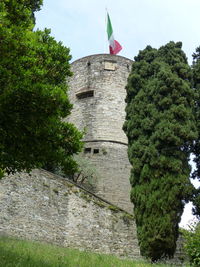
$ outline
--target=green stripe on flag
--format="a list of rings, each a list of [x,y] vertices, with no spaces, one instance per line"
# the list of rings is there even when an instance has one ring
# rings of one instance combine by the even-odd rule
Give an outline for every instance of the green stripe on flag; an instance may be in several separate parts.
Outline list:
[[[109,14],[107,14],[107,28],[108,40],[109,40],[113,32],[113,31],[110,19]]]

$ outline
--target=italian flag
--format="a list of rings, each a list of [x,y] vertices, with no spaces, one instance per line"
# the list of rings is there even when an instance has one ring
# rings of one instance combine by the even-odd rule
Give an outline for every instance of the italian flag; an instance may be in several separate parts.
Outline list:
[[[116,54],[120,52],[122,48],[121,46],[114,38],[112,26],[109,15],[107,12],[107,30],[109,45],[110,54]]]

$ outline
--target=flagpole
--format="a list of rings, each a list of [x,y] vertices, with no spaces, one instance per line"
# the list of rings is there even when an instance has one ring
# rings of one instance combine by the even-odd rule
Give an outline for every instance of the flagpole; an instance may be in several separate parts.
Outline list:
[[[107,48],[106,50],[107,46],[107,34],[106,30],[104,32],[105,32],[104,37],[105,35],[104,48],[104,53],[107,53]],[[105,29],[106,29],[107,25],[107,13],[108,11],[106,6],[105,11]]]

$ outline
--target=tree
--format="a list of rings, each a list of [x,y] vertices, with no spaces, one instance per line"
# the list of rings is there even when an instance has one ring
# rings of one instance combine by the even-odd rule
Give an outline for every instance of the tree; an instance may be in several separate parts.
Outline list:
[[[181,229],[184,239],[184,248],[185,252],[188,257],[190,264],[190,266],[196,267],[200,266],[200,223],[199,223],[194,222],[190,225],[189,230]]]
[[[141,253],[143,255],[150,258],[154,261],[166,256],[172,257],[176,247],[176,242],[178,235],[178,225],[180,221],[184,205],[184,201],[188,201],[193,193],[193,187],[189,180],[190,170],[190,166],[188,162],[193,142],[197,134],[192,108],[194,105],[194,91],[191,87],[190,83],[191,77],[191,71],[184,53],[181,49],[183,44],[171,42],[157,50],[149,46],[138,54],[133,64],[131,73],[128,79],[126,103],[127,101],[126,114],[126,120],[124,124],[124,130],[128,138],[128,155],[132,167],[130,181],[132,186],[131,199],[134,204],[134,210]]]
[[[77,154],[79,155],[74,155],[74,159],[77,164],[77,168],[76,172],[70,175],[69,174],[64,172],[64,170],[57,165],[53,165],[51,164],[44,166],[44,170],[45,169],[58,175],[71,180],[75,183],[82,186],[83,187],[88,190],[95,192],[97,183],[97,181],[99,178],[99,174],[94,164],[93,164],[85,157],[81,154]]]
[[[81,185],[87,189],[93,191],[91,192],[95,192],[96,188],[97,181],[99,178],[99,174],[94,164],[93,164],[86,158],[82,156],[84,155],[75,155],[75,159],[78,165],[78,167],[77,171],[71,178],[73,181]]]
[[[67,94],[68,87],[66,83],[66,77],[71,75],[69,61],[71,57],[69,54],[69,49],[63,46],[61,42],[57,42],[50,35],[50,30],[32,32],[33,27],[32,12],[40,8],[41,0],[4,0],[0,2],[0,113],[0,166],[1,172],[12,173],[23,170],[29,171],[33,168],[42,166],[50,162],[61,165],[69,173],[74,172],[76,168],[76,164],[72,156],[81,150],[82,144],[80,141],[82,134],[70,123],[64,122],[63,118],[67,117],[70,113],[72,106],[69,101]]]
[[[200,182],[200,47],[196,48],[196,53],[193,54],[193,62],[192,66],[193,76],[193,87],[195,90],[196,95],[195,98],[195,106],[194,110],[197,128],[198,132],[198,136],[195,142],[193,150],[194,157],[194,161],[196,164],[196,170],[192,173],[192,178],[197,178]],[[194,206],[193,211],[194,215],[197,215],[200,219],[200,186],[196,191],[194,195],[193,202]]]

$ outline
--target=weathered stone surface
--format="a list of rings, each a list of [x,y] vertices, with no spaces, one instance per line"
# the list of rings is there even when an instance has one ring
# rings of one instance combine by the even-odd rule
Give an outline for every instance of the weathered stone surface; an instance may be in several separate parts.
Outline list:
[[[91,148],[91,152],[84,155],[96,168],[98,172],[98,178],[95,193],[118,206],[126,210],[130,213],[133,213],[133,205],[130,201],[130,185],[129,181],[130,171],[131,167],[127,157],[127,147],[122,144],[117,144],[109,142],[87,142],[85,145],[86,148]],[[99,149],[99,153],[94,155],[94,149]]]
[[[69,95],[70,99],[73,104],[73,109],[69,119],[72,122],[81,130],[86,132],[84,139],[86,148],[91,148],[91,153],[84,154],[95,165],[100,176],[97,185],[97,193],[112,202],[132,213],[133,207],[130,201],[130,186],[129,179],[131,167],[127,155],[127,138],[122,128],[125,118],[125,102],[126,92],[125,88],[132,63],[131,60],[120,56],[105,54],[100,54],[82,58],[76,61],[71,64],[73,75],[69,82],[70,88]],[[85,93],[89,91],[89,97],[80,98],[81,93]],[[99,149],[99,153],[94,154],[94,149]],[[93,91],[93,96],[91,96],[91,91]]]
[[[66,180],[43,170],[34,170],[31,175],[22,173],[6,177],[0,181],[0,232],[12,236],[33,240],[52,243],[67,247],[84,249],[96,252],[113,254],[126,257],[135,258],[139,257],[139,250],[137,242],[136,230],[133,216],[127,213],[78,187]]]
[[[132,62],[131,60],[120,56],[105,54],[101,54],[97,55],[93,55],[79,59],[71,64],[73,75],[69,82],[70,88],[69,95],[74,107],[70,119],[80,130],[86,128],[86,134],[84,139],[85,141],[96,140],[108,140],[121,142],[127,144],[127,138],[122,128],[125,118],[125,102],[126,92],[125,87],[127,83],[127,78],[131,68]],[[82,90],[83,91],[94,90],[94,96],[80,99],[75,95]],[[109,70],[105,69],[105,63],[108,62],[115,62],[116,67],[115,70]]]

